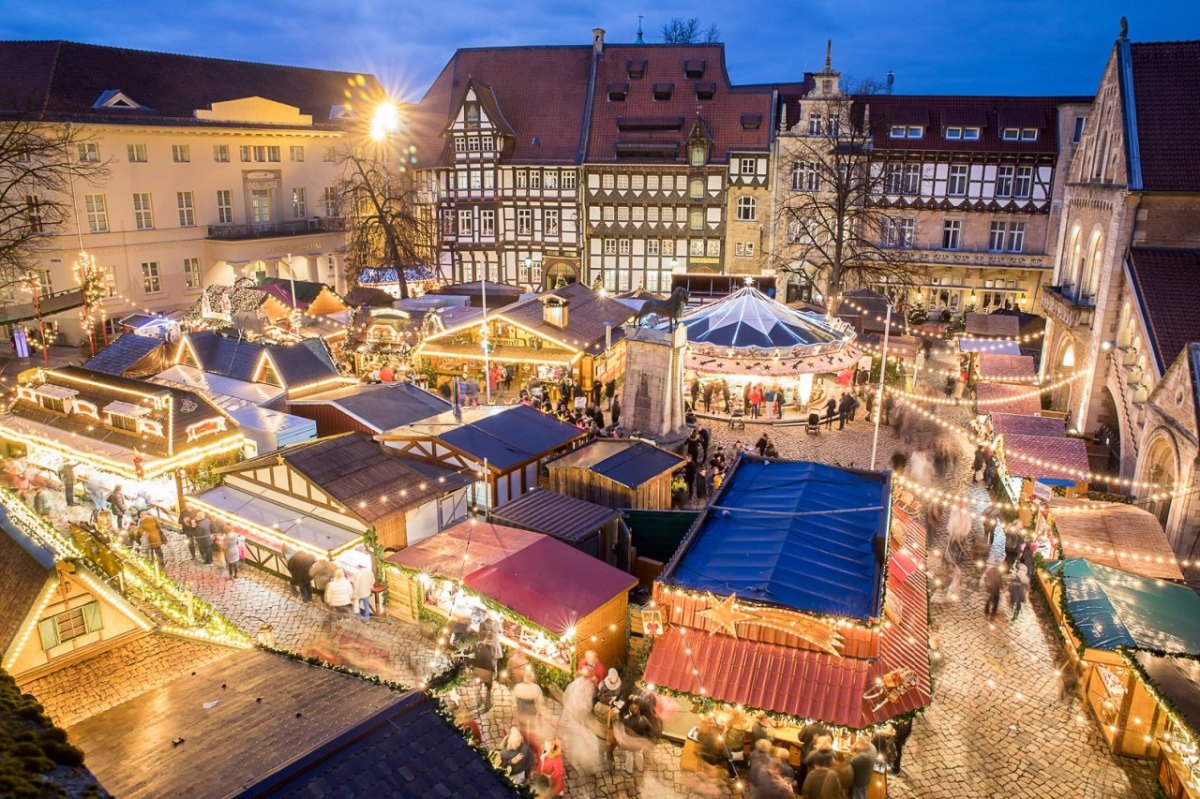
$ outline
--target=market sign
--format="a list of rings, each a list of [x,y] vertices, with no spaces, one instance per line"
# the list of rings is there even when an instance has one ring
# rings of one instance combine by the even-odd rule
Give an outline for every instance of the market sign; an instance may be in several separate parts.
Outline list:
[[[218,417],[190,425],[186,430],[188,442],[193,442],[206,435],[217,432],[222,432],[226,430],[226,420],[222,417]]]

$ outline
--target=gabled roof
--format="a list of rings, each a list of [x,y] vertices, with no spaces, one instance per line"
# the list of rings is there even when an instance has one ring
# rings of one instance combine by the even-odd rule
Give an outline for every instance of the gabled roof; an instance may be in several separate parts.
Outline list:
[[[289,405],[309,406],[326,405],[334,407],[373,430],[380,432],[415,423],[451,410],[451,403],[408,382],[353,385],[307,396],[302,399],[290,401]]]
[[[1200,249],[1174,249],[1135,247],[1130,249],[1126,264],[1129,279],[1140,308],[1144,328],[1147,332],[1160,375],[1164,373],[1168,367],[1190,341],[1200,340],[1200,315],[1196,311],[1200,306]]]
[[[504,470],[551,452],[584,436],[584,432],[549,415],[525,406],[518,405],[440,433],[437,437],[442,441],[481,461],[486,458],[491,468]]]
[[[1014,476],[1068,484],[1087,481],[1083,475],[1089,471],[1086,443],[1082,439],[1076,438],[1036,435],[1008,434],[1004,438],[1007,455],[1006,462],[1009,473]]]
[[[53,552],[33,540],[12,521],[5,507],[0,503],[0,565],[0,594],[4,599],[0,604],[0,657],[4,654],[24,622],[26,617],[33,609],[55,566],[55,556]]]
[[[494,509],[491,516],[501,523],[513,525],[550,536],[565,543],[578,543],[591,537],[602,527],[621,515],[619,511],[545,489],[533,489]]]
[[[621,485],[631,488],[636,488],[655,477],[679,468],[684,462],[684,458],[642,441],[627,440],[596,439],[585,446],[553,460],[546,465],[548,469],[561,468],[583,468],[605,477]]]
[[[662,582],[693,591],[705,591],[797,611],[867,620],[881,615],[883,573],[877,554],[887,533],[890,485],[888,475],[799,461],[770,461],[741,455],[713,502],[721,511],[706,510],[663,571]]]
[[[294,307],[303,310],[313,303],[324,291],[336,295],[332,288],[324,283],[315,281],[291,280],[283,278],[272,278],[268,277],[259,281],[259,289],[268,292],[289,307],[293,307],[293,288],[295,299]]]
[[[0,41],[0,74],[7,76],[0,88],[0,116],[33,110],[43,119],[148,124],[193,125],[231,125],[195,119],[194,111],[208,109],[215,103],[257,96],[292,106],[313,118],[313,127],[343,127],[329,118],[333,106],[350,102],[369,104],[385,94],[374,76],[351,73],[128,49],[62,41]],[[138,109],[97,106],[97,99],[115,87],[143,107]]]
[[[422,504],[471,484],[471,479],[454,471],[430,464],[412,461],[377,443],[365,434],[354,432],[292,445],[224,469],[228,472],[245,471],[282,460],[368,524]]]
[[[1094,563],[1148,577],[1180,581],[1184,579],[1169,542],[1157,517],[1142,508],[1124,503],[1098,502],[1093,500],[1053,497],[1049,501],[1053,523],[1064,558],[1084,557]]]
[[[1137,43],[1118,43],[1127,46],[1132,75],[1126,86],[1132,89],[1132,100],[1136,121],[1135,137],[1141,169],[1141,188],[1150,191],[1200,191],[1200,164],[1192,155],[1200,150],[1200,94],[1193,89],[1200,80],[1200,40],[1186,41]]]
[[[1041,415],[1041,403],[1035,389],[1026,385],[1014,384],[979,382],[976,387],[977,409],[979,413],[1000,412],[1031,416]]]
[[[980,380],[1014,383],[1033,383],[1037,381],[1037,370],[1033,356],[983,352],[978,355]]]
[[[511,321],[543,337],[568,345],[568,349],[584,349],[598,341],[603,341],[606,334],[606,323],[612,327],[614,336],[618,335],[622,324],[636,313],[633,309],[617,300],[604,296],[582,283],[573,283],[563,287],[519,302],[496,311],[494,315]],[[569,303],[566,329],[560,329],[545,322],[543,305],[545,298],[550,296],[566,299]]]
[[[203,371],[247,382],[257,382],[259,364],[266,353],[284,387],[291,388],[339,377],[339,373],[326,344],[322,339],[310,338],[291,344],[273,344],[261,341],[251,341],[206,330],[186,334],[180,347],[189,347],[196,357]]]
[[[1019,435],[1065,437],[1066,427],[1065,420],[1061,418],[1034,416],[993,411],[991,415],[992,428],[995,433],[1006,435],[1014,434]]]
[[[147,377],[163,370],[167,359],[167,345],[163,339],[127,333],[119,336],[84,364],[85,369],[112,375],[124,376]]]

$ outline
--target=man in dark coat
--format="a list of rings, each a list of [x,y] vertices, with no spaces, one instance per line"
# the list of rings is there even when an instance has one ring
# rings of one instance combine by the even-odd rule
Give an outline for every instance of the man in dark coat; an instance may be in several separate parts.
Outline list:
[[[826,429],[831,431],[834,418],[838,409],[838,402],[831,395],[825,406],[825,415]]]
[[[310,577],[310,571],[315,562],[315,557],[307,552],[295,551],[287,559],[287,563],[293,595],[298,591],[304,601],[309,602],[312,598],[312,589]]]
[[[202,560],[204,564],[211,565],[213,561],[213,532],[212,521],[204,511],[195,511],[193,516],[195,527],[194,538]]]
[[[612,397],[610,403],[610,407],[611,423],[614,428],[618,427],[621,413],[621,406],[618,397]]]
[[[704,447],[697,428],[693,428],[685,443],[686,452],[689,459],[696,462],[700,462],[703,456],[704,451]]]
[[[843,393],[838,404],[839,430],[844,429],[845,425],[849,418],[850,410],[854,401],[851,395],[847,393]]]

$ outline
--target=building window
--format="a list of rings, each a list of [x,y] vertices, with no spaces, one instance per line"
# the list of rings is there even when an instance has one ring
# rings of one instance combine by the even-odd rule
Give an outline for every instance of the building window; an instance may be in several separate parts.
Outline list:
[[[714,258],[720,257],[721,251],[721,239],[708,239],[706,242],[706,253],[707,257]]]
[[[526,189],[528,186],[528,172],[525,170],[517,170],[515,173],[515,184],[517,189]]]
[[[272,217],[272,192],[268,189],[253,189],[250,194],[252,222],[256,224],[265,224],[270,222]]]
[[[328,162],[335,162],[337,157],[335,146],[325,146],[323,149],[323,161]]]
[[[148,161],[146,144],[129,144],[127,147],[127,158],[129,163],[144,163]]]
[[[466,150],[473,152],[479,152],[480,140],[478,136],[468,136],[467,141]]]
[[[517,209],[517,234],[527,236],[532,234],[532,209]]]
[[[660,242],[656,239],[651,239],[646,241],[646,254],[649,256],[658,256],[660,253]]]
[[[183,264],[185,283],[185,288],[190,289],[200,288],[201,281],[200,258],[192,257],[183,259]]]
[[[289,147],[290,157],[291,161],[296,162],[303,162],[305,159],[305,150],[303,145],[294,145]]]
[[[529,187],[533,189],[541,190],[542,174],[541,170],[535,169],[530,171],[529,178]]]
[[[1070,143],[1078,145],[1081,140],[1087,120],[1086,116],[1075,117],[1073,127],[1073,131]]]
[[[602,219],[606,222],[611,222],[615,221],[615,207],[610,205],[606,205],[601,208]]]
[[[477,170],[472,170],[468,172],[469,189],[478,189],[482,188],[482,173]]]
[[[180,227],[191,227],[195,225],[194,201],[193,192],[177,192],[177,200],[179,221]]]
[[[631,175],[631,181],[630,185],[633,190],[638,191],[644,190],[645,186],[645,176],[638,174]]]
[[[48,651],[64,643],[103,629],[100,603],[93,601],[76,608],[67,610],[38,622],[38,631],[43,651]]]
[[[756,198],[743,196],[737,199],[737,221],[747,221],[751,222],[756,220]]]
[[[561,213],[559,209],[548,209],[544,211],[544,233],[547,235],[557,236],[559,234],[560,218]]]
[[[466,122],[471,122],[478,123],[480,120],[480,107],[478,102],[474,101],[469,101],[464,104],[464,117]]]
[[[105,196],[101,194],[89,194],[84,197],[89,232],[94,233],[108,232],[108,226]]]
[[[454,137],[454,146],[456,152],[467,152],[467,141],[466,137]]]
[[[919,193],[921,168],[919,164],[888,164],[885,169],[884,180],[884,193],[894,195],[914,195]]]
[[[44,297],[53,293],[52,277],[50,269],[39,269],[37,272],[39,294]]]
[[[629,178],[628,174],[622,173],[616,176],[616,189],[619,190],[624,191],[629,189]]]
[[[752,176],[756,174],[757,166],[755,158],[739,158],[739,174],[744,175]]]
[[[242,162],[281,162],[281,148],[278,146],[265,146],[261,145],[251,146],[240,146],[240,157]]]
[[[213,145],[213,158],[214,162],[229,162],[230,158],[228,145]]]
[[[705,245],[703,239],[693,239],[689,241],[689,255],[695,257],[703,257],[705,253]]]
[[[440,216],[441,226],[441,231],[442,235],[449,236],[455,235],[456,231],[455,218],[455,212],[450,209],[443,209]]]
[[[489,209],[485,209],[480,211],[480,234],[483,236],[495,236],[495,210]]]
[[[815,163],[804,161],[793,163],[791,177],[791,189],[795,192],[811,192],[820,190],[821,181],[819,173]]]
[[[1012,197],[1013,182],[1015,171],[1014,167],[1010,166],[1001,166],[997,168],[997,173],[994,192],[996,197]]]
[[[495,137],[490,135],[480,137],[480,150],[484,152],[492,152],[496,150],[495,141]]]
[[[217,198],[217,211],[219,224],[228,224],[233,222],[233,216],[232,193],[230,190],[219,190],[216,192]]]
[[[660,219],[660,209],[656,206],[648,206],[645,212],[647,221],[651,223],[657,223]]]
[[[561,176],[562,178],[562,188],[565,190],[575,190],[577,183],[577,174],[573,171],[563,171]]]
[[[981,133],[981,129],[977,127],[968,127],[963,129],[962,139],[970,141],[979,140]]]
[[[495,188],[495,173],[493,169],[487,168],[483,173],[483,189],[492,190]]]
[[[1039,133],[1038,129],[1034,128],[1022,128],[1021,130],[1020,137],[1021,141],[1037,141]]]
[[[1014,196],[1020,198],[1026,198],[1030,197],[1032,192],[1033,170],[1032,166],[1017,167],[1014,188]]]
[[[967,192],[968,175],[969,167],[965,165],[952,165],[949,169],[949,175],[947,189],[948,196],[964,196]]]
[[[942,245],[943,249],[952,250],[958,250],[961,245],[961,236],[962,224],[961,220],[944,220],[943,225],[943,236]]]
[[[297,187],[292,189],[292,209],[294,218],[302,218],[306,216],[306,189],[302,187]]]
[[[693,231],[698,231],[703,229],[703,212],[699,210],[692,210],[689,215],[689,229]]]
[[[945,130],[944,135],[947,140],[960,140],[963,136],[963,129],[960,127],[947,127]]]
[[[25,195],[25,216],[30,232],[35,233],[40,233],[44,232],[44,218],[42,212],[42,200],[35,195]]]
[[[340,203],[338,192],[336,187],[328,186],[323,189],[323,208],[325,217],[334,217],[337,215]]]
[[[705,193],[704,190],[704,183],[702,179],[697,178],[690,181],[690,186],[689,195],[691,199],[696,200],[703,199]]]
[[[135,216],[135,227],[140,230],[146,230],[154,228],[152,205],[150,193],[135,193],[133,196],[133,205]]]
[[[549,190],[552,189],[556,190],[558,187],[558,182],[559,174],[557,170],[547,170],[544,174],[544,187]]]
[[[603,239],[603,254],[608,255],[615,255],[617,252],[617,244],[615,239]]]
[[[910,126],[894,125],[889,127],[889,138],[900,139],[906,138],[913,139],[919,139],[923,138],[924,128],[921,126]]]
[[[93,142],[86,142],[77,144],[78,160],[81,162],[87,162],[91,163],[100,161],[98,144]]]
[[[618,254],[621,255],[626,256],[630,254],[631,246],[631,239],[618,239]]]
[[[660,187],[660,180],[658,175],[648,175],[646,178],[646,187],[647,191],[658,191]]]
[[[915,219],[909,218],[896,218],[886,217],[881,220],[881,244],[886,247],[909,249],[913,247],[915,242]]]
[[[821,135],[823,126],[822,123],[822,117],[818,114],[814,112],[809,119],[808,131],[808,135],[813,136],[817,136]]]
[[[190,146],[185,144],[172,145],[172,160],[176,163],[186,163],[190,162]]]
[[[704,165],[706,161],[706,149],[704,145],[700,144],[694,144],[689,149],[689,162],[692,167],[699,167]]]
[[[1016,141],[1020,139],[1020,128],[1004,128],[1002,131],[1002,139],[1006,141]]]
[[[469,236],[473,234],[473,215],[471,210],[459,210],[458,215],[458,234],[464,236]]]
[[[158,262],[154,261],[140,263],[143,279],[143,289],[145,294],[158,293],[161,289],[159,267]]]
[[[735,242],[735,256],[740,257],[754,257],[755,244],[752,242]]]
[[[606,173],[601,176],[601,188],[605,190],[613,190],[615,183],[615,179],[613,174],[609,173]]]
[[[669,239],[661,241],[661,255],[669,257],[675,255],[675,240]]]
[[[636,223],[640,223],[644,222],[646,210],[644,206],[637,205],[639,206],[633,206],[631,210],[632,216],[632,221]]]
[[[989,242],[989,250],[996,252],[1006,251],[1018,253],[1023,252],[1026,224],[1022,222],[1012,222],[994,221],[990,223]]]

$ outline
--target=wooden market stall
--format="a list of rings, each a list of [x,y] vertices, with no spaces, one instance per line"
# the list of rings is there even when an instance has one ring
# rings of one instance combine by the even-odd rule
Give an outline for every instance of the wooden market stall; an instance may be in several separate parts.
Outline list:
[[[999,383],[979,382],[976,387],[977,408],[980,413],[995,412],[1002,412],[1022,415],[1035,416],[1042,415],[1041,402],[1037,389],[1028,386]]]
[[[629,535],[621,520],[621,515],[617,510],[546,489],[534,489],[496,508],[491,515],[492,520],[501,524],[529,530],[550,536],[591,556],[627,570],[629,557]]]
[[[977,380],[1003,383],[1026,384],[1034,384],[1038,382],[1037,370],[1035,360],[1032,356],[985,352],[980,354],[974,359],[975,375]]]
[[[1044,528],[1039,527],[1039,533],[1050,533],[1052,542],[1057,545],[1054,550],[1046,553],[1048,559],[1081,557],[1102,565],[1151,578],[1182,582],[1184,577],[1174,553],[1157,517],[1142,508],[1130,504],[1058,497],[1049,499]]]
[[[671,505],[671,481],[673,473],[686,463],[682,457],[641,440],[598,439],[567,454],[546,463],[546,484],[553,491],[612,508],[629,508],[651,510],[669,509]]]
[[[644,622],[649,632],[660,629],[647,663],[643,679],[680,697],[730,710],[765,711],[773,718],[772,737],[793,751],[793,762],[799,762],[798,733],[808,721],[819,721],[834,729],[837,751],[845,753],[854,730],[864,730],[919,711],[931,702],[924,530],[918,521],[892,504],[888,475],[803,462],[740,457],[714,501],[722,511],[704,511],[655,583],[653,601],[659,618]],[[683,767],[698,767],[691,731],[685,740]],[[876,773],[871,796],[884,796],[887,775]],[[808,514],[814,507],[839,513]]]
[[[1196,658],[1164,656],[1143,652],[1125,656],[1141,685],[1156,701],[1156,712],[1164,721],[1160,735],[1157,774],[1161,786],[1168,799],[1200,799],[1200,662]]]
[[[546,535],[470,519],[387,558],[391,614],[416,621],[424,609],[443,617],[478,620],[488,616],[499,623],[503,645],[520,649],[545,665],[571,675],[586,650],[595,650],[606,667],[624,663],[627,654],[628,592],[638,583],[634,577]]]
[[[1046,595],[1073,664],[1082,668],[1081,691],[1098,722],[1105,741],[1115,753],[1142,758],[1155,757],[1166,719],[1155,712],[1155,701],[1136,676],[1121,651],[1141,650],[1183,656],[1200,656],[1200,597],[1188,587],[1108,567],[1080,557],[1051,562],[1046,569],[1038,569],[1038,581]]]

